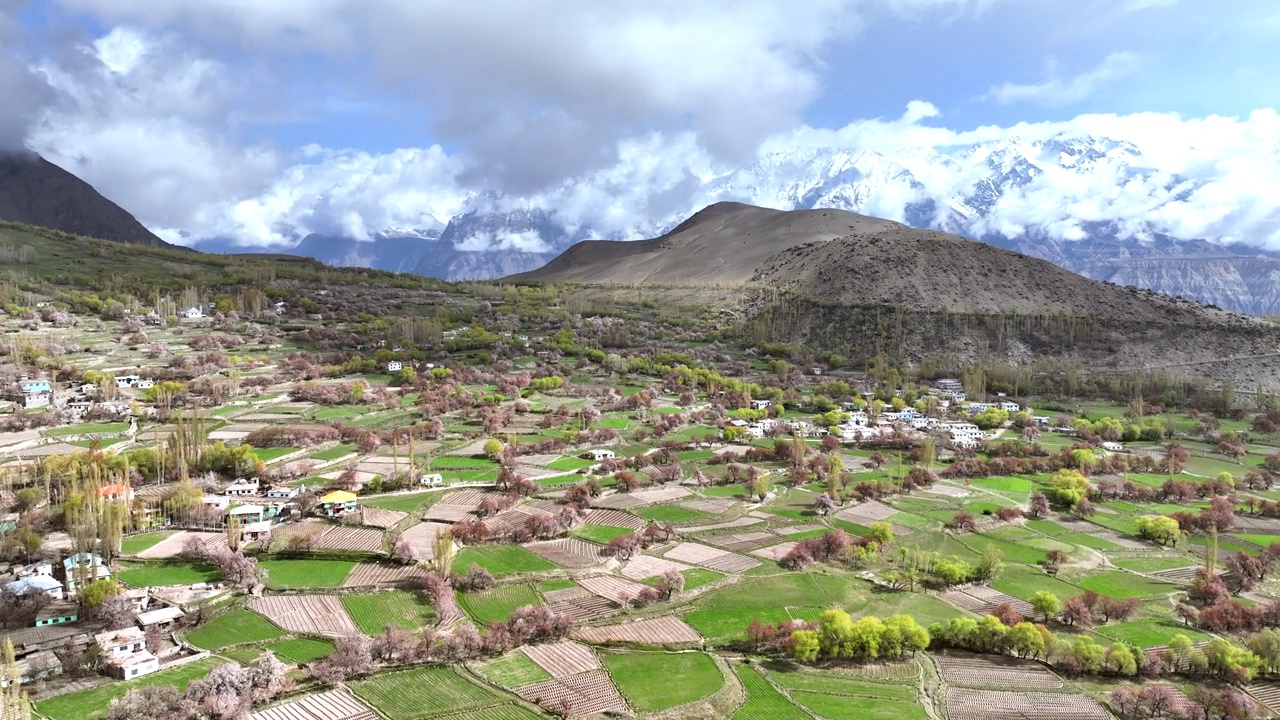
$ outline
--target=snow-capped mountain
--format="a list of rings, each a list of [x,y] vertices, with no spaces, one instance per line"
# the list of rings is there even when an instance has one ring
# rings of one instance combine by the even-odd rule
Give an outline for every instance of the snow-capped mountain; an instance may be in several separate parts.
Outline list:
[[[582,199],[600,178],[583,178],[532,198],[511,198],[496,192],[476,193],[471,209],[451,219],[442,229],[387,228],[372,238],[338,243],[301,243],[319,259],[336,264],[358,259],[360,264],[456,279],[485,279],[536,268],[581,239],[636,239],[663,234],[709,203],[730,200],[779,209],[835,208],[894,220],[916,227],[942,230],[1040,257],[1086,276],[1176,294],[1252,314],[1280,314],[1280,257],[1247,246],[1247,238],[1182,237],[1169,225],[1189,199],[1203,190],[1210,193],[1214,177],[1186,177],[1162,170],[1132,143],[1085,135],[1034,140],[1012,137],[942,152],[928,147],[885,152],[857,148],[809,147],[765,154],[748,166],[696,177],[689,174],[665,193],[679,195],[661,215],[619,220]],[[395,243],[385,251],[376,246]]]

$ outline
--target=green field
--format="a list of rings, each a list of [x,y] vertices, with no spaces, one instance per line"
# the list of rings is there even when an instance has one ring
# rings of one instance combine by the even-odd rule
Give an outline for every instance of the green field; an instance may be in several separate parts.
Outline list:
[[[356,451],[356,445],[344,444],[326,450],[311,454],[311,458],[322,461],[332,461],[350,454]]]
[[[631,534],[633,530],[627,528],[599,525],[582,525],[572,531],[572,534],[583,539],[602,544],[606,544],[615,537]]]
[[[248,610],[235,610],[210,620],[198,628],[186,632],[186,638],[192,645],[210,650],[216,650],[240,644],[270,640],[284,636],[285,632],[262,616]]]
[[[434,497],[438,497],[440,493],[423,492],[408,494],[382,497],[362,500],[362,504],[372,507],[409,513],[417,511],[426,503]]]
[[[131,555],[135,555],[149,549],[175,533],[172,531],[158,531],[134,535],[124,538],[121,543],[121,554],[126,556]]]
[[[707,513],[674,505],[657,505],[634,513],[642,518],[657,522],[680,522],[708,517]]]
[[[1028,601],[1037,591],[1044,590],[1052,593],[1061,599],[1081,594],[1082,588],[1049,575],[1035,568],[1011,567],[990,583],[991,587],[1012,596]]]
[[[715,582],[725,577],[723,573],[711,570],[700,568],[692,568],[681,573],[685,580],[684,590],[688,591],[696,589]]]
[[[264,463],[269,463],[279,458],[298,451],[298,448],[282,447],[277,448],[270,448],[254,449],[251,453],[256,459]]]
[[[184,689],[190,681],[206,676],[211,669],[225,662],[213,657],[175,668],[159,672],[128,682],[113,682],[88,690],[65,694],[36,702],[35,707],[40,714],[52,720],[84,720],[101,717],[114,699],[124,696],[129,690],[156,685],[168,685]]]
[[[431,623],[435,618],[434,609],[413,593],[404,591],[388,591],[375,593],[341,596],[343,606],[361,631],[370,636],[380,634],[386,624],[408,630],[416,630]]]
[[[530,605],[541,605],[542,601],[539,595],[531,586],[524,584],[516,584],[496,587],[486,591],[475,593],[458,593],[457,597],[459,605],[470,617],[483,627],[492,622],[506,620],[510,613],[519,608]]]
[[[340,588],[356,563],[352,561],[316,559],[283,559],[281,560],[266,560],[259,562],[259,566],[267,571],[266,587],[276,589],[323,588]]]
[[[753,667],[741,664],[735,671],[748,693],[747,702],[734,713],[733,720],[810,720],[810,716],[791,702],[788,698],[780,693]]]
[[[1202,564],[1202,560],[1195,560],[1180,556],[1174,557],[1142,557],[1113,559],[1112,563],[1118,567],[1128,570],[1147,573],[1173,569],[1190,567]]]
[[[399,720],[419,720],[449,713],[457,713],[503,702],[505,697],[464,677],[450,667],[434,666],[421,666],[410,670],[380,673],[368,679],[350,683],[352,690],[361,698],[381,711],[385,716]]]
[[[724,683],[719,669],[709,656],[701,653],[657,653],[631,652],[604,655],[602,659],[619,689],[635,708],[642,711],[658,711],[695,701],[715,693]],[[679,678],[679,682],[671,682],[672,677]]]
[[[96,434],[121,433],[129,429],[129,423],[115,422],[117,423],[86,423],[62,427],[51,428],[42,433],[47,437],[62,437],[85,434]]]
[[[791,693],[796,702],[808,708],[821,717],[831,720],[929,720],[929,716],[921,705],[916,702],[905,702],[877,698],[851,697],[798,691]]]
[[[977,478],[972,479],[973,486],[986,489],[1025,494],[1031,491],[1031,482],[1025,478],[1008,476],[1001,477]]]
[[[281,660],[291,664],[300,665],[312,662],[326,657],[334,651],[334,644],[327,640],[311,638],[292,638],[272,643],[266,646]]]
[[[490,546],[468,547],[459,552],[453,561],[451,567],[454,572],[464,573],[474,564],[480,565],[496,576],[507,575],[522,572],[536,572],[556,569],[556,565],[518,545],[488,545]]]
[[[1101,595],[1117,598],[1130,598],[1169,594],[1179,589],[1174,584],[1152,580],[1137,574],[1120,571],[1112,571],[1080,580],[1078,584],[1085,589],[1094,591]]]
[[[365,406],[337,406],[335,407],[325,407],[318,410],[312,414],[312,418],[318,421],[329,422],[340,420],[346,420],[359,417],[371,413],[372,409]]]
[[[565,472],[571,472],[593,466],[595,463],[590,460],[574,457],[565,456],[557,459],[549,463],[545,466],[549,469]]]
[[[149,563],[128,565],[116,574],[116,579],[134,588],[174,585],[188,585],[205,582],[213,582],[220,578],[220,573],[216,567],[211,565],[193,565],[182,563]]]
[[[870,681],[862,678],[847,676],[832,672],[792,671],[794,672],[770,671],[770,678],[779,685],[791,691],[803,691],[817,693],[878,698],[914,702],[917,698],[917,687],[913,684],[894,684]]]
[[[1166,645],[1174,635],[1183,634],[1195,642],[1207,640],[1208,636],[1179,622],[1150,618],[1140,620],[1101,626],[1094,630],[1097,634],[1132,644],[1138,647],[1146,647]]]
[[[535,589],[540,593],[545,593],[572,588],[577,585],[572,579],[564,579],[562,580],[552,580],[541,582],[536,584]]]
[[[524,653],[517,650],[494,660],[482,664],[478,669],[479,674],[490,682],[505,687],[513,688],[544,681],[552,678],[547,672],[531,660]]]

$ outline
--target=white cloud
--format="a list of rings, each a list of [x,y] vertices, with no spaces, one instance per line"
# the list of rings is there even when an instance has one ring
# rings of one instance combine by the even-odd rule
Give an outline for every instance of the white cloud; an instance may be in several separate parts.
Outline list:
[[[1111,54],[1096,67],[1088,71],[1069,78],[1057,77],[1056,63],[1051,62],[1047,79],[1041,82],[1027,84],[1007,83],[992,88],[985,97],[1004,104],[1023,102],[1052,106],[1063,106],[1078,103],[1091,97],[1097,90],[1137,71],[1140,65],[1138,57],[1134,53],[1119,52]]]

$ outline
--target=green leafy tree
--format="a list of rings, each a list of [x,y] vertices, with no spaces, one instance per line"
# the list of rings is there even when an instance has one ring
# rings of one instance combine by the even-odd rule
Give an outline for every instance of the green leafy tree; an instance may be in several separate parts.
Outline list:
[[[1089,480],[1082,474],[1075,470],[1064,468],[1053,475],[1050,481],[1049,494],[1060,504],[1067,507],[1072,507],[1086,497],[1091,487]]]
[[[819,656],[821,649],[818,632],[814,630],[799,630],[791,634],[789,646],[791,657],[798,662],[805,663],[814,662]]]
[[[1037,613],[1039,613],[1045,622],[1059,613],[1061,609],[1061,601],[1057,596],[1050,592],[1042,590],[1034,593],[1030,599],[1030,603]]]

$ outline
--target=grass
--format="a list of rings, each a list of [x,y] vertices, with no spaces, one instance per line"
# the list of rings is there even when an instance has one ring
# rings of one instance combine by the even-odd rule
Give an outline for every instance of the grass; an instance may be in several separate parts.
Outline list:
[[[43,432],[45,437],[62,437],[85,434],[97,434],[118,433],[126,431],[129,427],[128,423],[116,422],[118,423],[85,423],[63,427],[52,428]]]
[[[916,685],[882,683],[828,672],[796,671],[769,672],[771,678],[779,685],[790,690],[829,694],[882,698],[891,700],[914,701],[917,697]]]
[[[1195,642],[1207,640],[1208,636],[1192,628],[1186,627],[1181,623],[1153,618],[1145,619],[1097,627],[1095,633],[1143,648],[1168,644],[1172,637],[1178,634],[1183,634]]]
[[[332,653],[335,646],[331,641],[312,638],[293,638],[269,644],[267,647],[280,659],[285,662],[296,665],[301,665],[323,659]]]
[[[220,573],[216,567],[211,565],[194,565],[183,563],[159,563],[127,566],[116,574],[116,579],[134,588],[173,585],[189,585],[204,582],[211,582],[220,578]]]
[[[317,588],[340,588],[356,563],[352,561],[319,559],[282,559],[260,561],[259,566],[267,571],[266,587],[274,589]]]
[[[734,670],[748,693],[747,702],[734,713],[733,720],[758,720],[765,717],[771,720],[810,720],[810,716],[791,702],[788,698],[780,693],[755,669],[746,665],[741,665]]]
[[[269,463],[281,457],[297,452],[298,448],[283,447],[278,448],[265,448],[252,450],[250,454],[263,463]]]
[[[1231,533],[1230,538],[1249,543],[1265,548],[1271,544],[1276,543],[1280,543],[1280,535],[1270,534],[1257,534]]]
[[[681,572],[685,580],[684,590],[687,591],[693,590],[715,582],[725,577],[723,573],[711,570],[699,568],[694,568]]]
[[[1080,580],[1078,584],[1085,589],[1094,591],[1100,594],[1120,599],[1161,595],[1166,595],[1179,589],[1174,584],[1156,581],[1133,573],[1118,571],[1112,571]]]
[[[930,717],[919,703],[888,700],[873,698],[849,697],[808,692],[792,692],[795,701],[808,708],[821,717],[831,720],[928,720]]]
[[[1007,568],[999,577],[989,584],[996,590],[1027,601],[1038,591],[1044,590],[1052,593],[1061,600],[1083,593],[1081,588],[1032,568]]]
[[[203,625],[186,633],[186,639],[195,646],[210,650],[216,650],[241,644],[271,640],[284,636],[285,632],[259,614],[246,610],[235,610],[210,620]]]
[[[356,451],[356,445],[344,444],[329,449],[312,454],[310,457],[317,460],[326,461],[332,461],[350,454]]]
[[[629,534],[635,531],[628,528],[624,528],[600,525],[584,525],[572,531],[573,535],[581,538],[587,540],[601,544],[606,544],[611,540],[617,537]]]
[[[507,575],[523,572],[538,572],[556,569],[556,565],[518,545],[488,545],[490,546],[468,547],[460,551],[454,559],[451,568],[454,572],[464,573],[474,564],[480,565],[496,576]]]
[[[135,555],[149,549],[175,533],[172,531],[159,531],[139,534],[124,538],[121,543],[121,555]]]
[[[312,416],[314,420],[325,422],[331,422],[337,420],[345,420],[362,416],[371,412],[371,409],[365,406],[338,406],[336,407],[327,407],[317,410]]]
[[[1191,567],[1203,563],[1199,560],[1194,560],[1180,556],[1173,557],[1144,557],[1113,559],[1112,563],[1118,567],[1131,571],[1148,573],[1181,568]]]
[[[448,713],[456,713],[498,703],[503,696],[464,677],[452,668],[440,666],[423,666],[403,671],[381,673],[349,685],[357,695],[381,711],[384,716],[404,720],[419,720]]]
[[[485,626],[494,621],[505,621],[513,611],[526,605],[542,605],[541,596],[529,585],[517,584],[496,587],[486,591],[475,593],[458,593],[458,601],[461,608],[480,625]]]
[[[368,635],[378,635],[387,624],[407,630],[416,630],[430,623],[436,617],[432,607],[420,601],[414,593],[402,591],[377,592],[376,593],[353,595],[343,595],[341,599],[344,608],[361,631]]]
[[[710,657],[701,653],[654,653],[633,652],[622,654],[607,654],[602,659],[621,692],[638,711],[658,711],[695,701],[713,694],[722,686],[723,679],[719,669]],[[672,678],[678,678],[679,682],[672,682]]]
[[[595,464],[593,461],[575,457],[566,456],[557,459],[545,465],[548,469],[567,472],[574,471],[589,467]]]
[[[674,505],[658,505],[634,513],[643,519],[659,522],[679,522],[707,517],[707,513],[702,512]]]
[[[546,593],[576,587],[576,583],[570,579],[552,580],[543,582],[536,584],[535,589],[540,593]]]
[[[114,682],[91,689],[62,695],[36,702],[35,707],[40,714],[52,720],[83,720],[101,717],[114,699],[122,697],[130,690],[149,686],[168,685],[184,689],[190,681],[206,676],[210,670],[223,663],[219,659],[209,658],[175,668],[159,672],[128,682]]]
[[[439,493],[416,493],[410,494],[375,498],[361,502],[366,506],[409,513],[415,512],[431,499],[433,495],[438,497]]]
[[[1031,488],[1031,482],[1025,478],[1005,476],[1003,477],[977,478],[972,480],[973,486],[986,489],[1020,493],[1029,493]]]
[[[479,674],[490,682],[500,686],[513,688],[540,682],[551,679],[551,675],[531,660],[523,652],[515,651],[481,665],[478,669]]]

